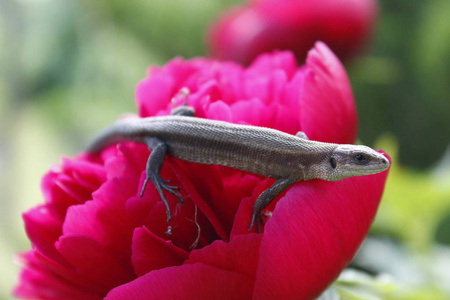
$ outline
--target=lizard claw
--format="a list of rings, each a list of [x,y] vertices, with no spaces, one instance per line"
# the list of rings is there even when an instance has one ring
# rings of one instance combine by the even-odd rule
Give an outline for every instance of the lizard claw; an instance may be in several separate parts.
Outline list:
[[[254,225],[255,225],[257,233],[261,233],[261,227],[264,226],[264,221],[261,212],[258,212],[254,211],[254,213],[253,213],[249,229],[250,232],[252,230]]]
[[[151,179],[148,177],[147,176],[142,187],[139,197],[142,198],[144,194],[145,190],[149,180]]]
[[[183,204],[184,204],[184,200],[180,194],[177,191],[181,189],[177,186],[171,186],[164,184],[166,183],[161,183],[161,188],[166,191],[167,191],[172,194],[178,198],[180,203]]]

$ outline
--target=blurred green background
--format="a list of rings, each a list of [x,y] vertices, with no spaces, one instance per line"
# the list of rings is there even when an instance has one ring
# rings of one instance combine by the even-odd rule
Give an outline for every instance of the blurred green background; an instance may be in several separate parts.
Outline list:
[[[50,166],[58,163],[61,155],[73,156],[84,148],[98,130],[126,112],[135,112],[134,89],[150,64],[162,65],[175,56],[192,57],[207,54],[204,39],[206,27],[226,8],[242,1],[234,0],[108,1],[0,0],[0,187],[1,193],[0,230],[0,299],[11,299],[10,292],[16,280],[19,267],[13,263],[13,254],[29,248],[20,213],[41,202],[40,179]],[[450,111],[450,0],[385,0],[380,2],[379,20],[371,42],[361,56],[346,65],[355,94],[359,116],[359,138],[365,144],[386,150],[394,159],[382,204],[370,236],[352,266],[376,276],[348,275],[337,282],[335,288],[344,299],[450,299]]]

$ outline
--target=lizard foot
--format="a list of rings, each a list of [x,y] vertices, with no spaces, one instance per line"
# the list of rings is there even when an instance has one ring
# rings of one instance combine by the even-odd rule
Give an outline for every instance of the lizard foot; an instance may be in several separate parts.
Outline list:
[[[253,212],[251,222],[250,224],[249,231],[253,229],[253,226],[255,226],[258,233],[261,233],[261,229],[265,224],[264,225],[263,213],[259,210],[255,208]]]
[[[146,171],[146,178],[141,191],[140,197],[142,197],[148,182],[151,181],[154,185],[158,193],[166,208],[167,217],[167,221],[171,221],[171,211],[167,200],[163,192],[166,191],[178,198],[180,203],[183,204],[184,202],[182,196],[178,193],[179,187],[175,186],[167,185],[172,181],[163,179],[160,174],[165,156],[167,152],[167,145],[161,140],[157,138],[153,137],[147,139],[146,143],[151,151],[152,151],[147,162]]]
[[[160,175],[157,173],[155,174],[147,174],[145,181],[141,190],[140,197],[142,197],[145,191],[147,185],[150,180],[153,183],[159,194],[161,199],[163,202],[166,208],[167,217],[167,221],[171,221],[171,211],[167,200],[163,192],[163,190],[168,192],[175,196],[179,199],[179,204],[184,204],[184,200],[181,195],[176,191],[180,190],[181,189],[177,186],[173,186],[165,184],[171,181],[162,179]]]
[[[261,193],[256,200],[253,207],[253,213],[250,225],[249,230],[252,230],[253,226],[256,225],[256,229],[259,234],[261,231],[261,227],[264,223],[262,216],[262,212],[272,201],[275,198],[283,191],[288,187],[293,184],[297,180],[289,178],[281,178],[276,181],[273,185]]]

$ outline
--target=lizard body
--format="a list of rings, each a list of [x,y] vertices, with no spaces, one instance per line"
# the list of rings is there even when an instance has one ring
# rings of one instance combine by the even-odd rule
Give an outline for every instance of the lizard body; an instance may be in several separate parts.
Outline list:
[[[87,151],[91,153],[96,153],[113,144],[125,141],[132,141],[146,144],[152,152],[147,163],[147,177],[141,192],[141,197],[148,181],[152,181],[167,209],[168,222],[171,218],[171,212],[162,190],[173,193],[182,202],[184,201],[177,191],[178,187],[167,185],[167,181],[161,178],[159,174],[166,154],[186,161],[204,164],[222,165],[277,179],[273,185],[259,196],[255,203],[250,230],[256,221],[257,230],[262,222],[261,211],[280,193],[294,183],[301,180],[320,179],[334,181],[353,176],[376,174],[389,168],[389,161],[381,154],[366,146],[337,144],[311,141],[301,131],[295,136],[270,128],[236,124],[220,121],[192,117],[192,111],[179,110],[176,115],[144,118],[133,118],[121,120],[103,130],[95,139]]]

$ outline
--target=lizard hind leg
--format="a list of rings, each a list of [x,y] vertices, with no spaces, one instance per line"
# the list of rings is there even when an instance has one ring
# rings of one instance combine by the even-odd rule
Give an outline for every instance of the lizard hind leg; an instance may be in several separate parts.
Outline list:
[[[165,156],[167,152],[167,145],[161,140],[155,137],[146,139],[146,143],[150,150],[152,151],[147,162],[146,169],[146,178],[143,185],[140,195],[142,197],[149,181],[153,183],[158,193],[166,208],[167,217],[167,221],[171,221],[171,211],[167,200],[162,190],[169,192],[178,198],[181,204],[185,203],[182,197],[178,192],[179,187],[167,185],[170,181],[169,180],[165,180],[160,176],[160,172],[162,168]]]
[[[262,211],[282,192],[291,185],[297,181],[289,178],[280,178],[271,186],[260,194],[256,200],[254,204],[252,217],[250,225],[249,230],[253,230],[252,229],[255,224],[258,234],[261,232],[261,228],[264,224],[262,216]]]

